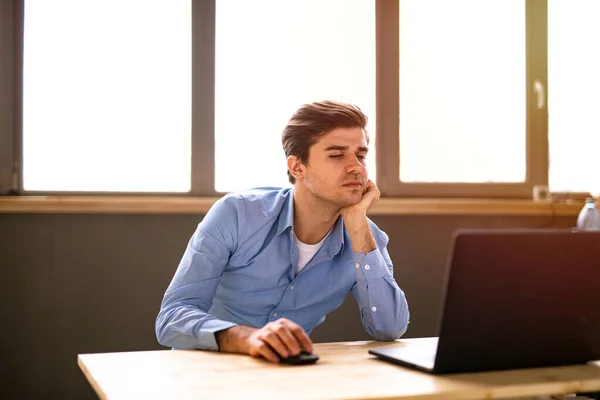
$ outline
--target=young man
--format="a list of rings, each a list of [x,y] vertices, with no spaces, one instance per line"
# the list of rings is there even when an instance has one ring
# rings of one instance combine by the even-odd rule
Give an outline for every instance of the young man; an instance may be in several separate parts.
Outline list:
[[[287,157],[288,177],[294,188],[261,188],[228,195],[216,202],[199,225],[189,243],[173,279],[166,292],[156,322],[157,339],[163,345],[181,349],[208,349],[250,354],[277,363],[280,358],[298,354],[302,349],[312,352],[312,343],[308,336],[312,329],[324,321],[326,315],[340,306],[351,291],[359,304],[363,328],[376,340],[392,340],[400,337],[407,329],[409,313],[405,296],[394,280],[392,264],[386,248],[388,237],[365,215],[379,198],[379,190],[368,177],[365,160],[369,138],[365,129],[368,118],[357,108],[348,104],[326,101],[304,105],[292,116],[282,135],[283,148]]]

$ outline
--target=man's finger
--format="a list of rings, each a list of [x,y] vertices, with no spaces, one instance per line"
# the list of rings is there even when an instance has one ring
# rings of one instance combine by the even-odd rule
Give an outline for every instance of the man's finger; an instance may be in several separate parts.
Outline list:
[[[294,323],[291,324],[294,324],[288,327],[292,333],[298,341],[304,350],[308,352],[312,352],[313,350],[312,342],[302,327]]]
[[[284,343],[290,353],[296,355],[300,353],[301,348],[301,344],[296,338],[294,334],[292,333],[291,328],[288,324],[282,323],[276,330],[280,340]]]
[[[286,346],[275,332],[269,330],[260,336],[260,339],[270,346],[277,353],[282,357],[286,358],[290,355],[288,350]]]
[[[261,356],[267,360],[274,363],[279,363],[280,358],[267,343],[263,342],[262,342],[256,347],[256,351],[259,356]]]

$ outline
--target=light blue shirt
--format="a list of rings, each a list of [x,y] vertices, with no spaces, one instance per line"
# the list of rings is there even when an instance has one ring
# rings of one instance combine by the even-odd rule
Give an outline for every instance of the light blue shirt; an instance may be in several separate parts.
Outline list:
[[[240,324],[259,328],[280,318],[286,318],[300,325],[308,334],[325,320],[326,315],[339,307],[351,291],[359,304],[362,326],[376,340],[392,340],[398,338],[406,331],[409,320],[409,311],[405,296],[393,278],[393,267],[386,248],[388,237],[369,219],[369,224],[378,248],[367,254],[353,252],[349,236],[340,217],[322,246],[297,276],[298,251],[293,235],[293,188],[260,188],[225,196],[217,201],[199,224],[188,245],[176,272],[164,296],[156,322],[156,334],[160,344],[179,349],[218,349],[215,332]]]

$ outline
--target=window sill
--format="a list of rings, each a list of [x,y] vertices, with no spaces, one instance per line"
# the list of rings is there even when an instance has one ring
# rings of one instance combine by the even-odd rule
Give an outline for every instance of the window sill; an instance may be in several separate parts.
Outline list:
[[[97,196],[23,196],[21,197],[0,197],[0,213],[113,213],[136,214],[205,214],[218,198],[190,197]],[[495,199],[436,199],[382,198],[369,213],[370,216],[381,215],[458,215],[491,216],[561,216],[572,217],[578,214],[583,204],[543,203],[530,200]]]

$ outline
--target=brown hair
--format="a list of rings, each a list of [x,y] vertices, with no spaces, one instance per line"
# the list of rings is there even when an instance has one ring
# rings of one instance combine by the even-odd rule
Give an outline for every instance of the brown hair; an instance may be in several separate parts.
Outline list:
[[[293,114],[284,130],[282,134],[282,143],[286,158],[292,155],[297,157],[303,164],[307,164],[309,156],[310,147],[317,142],[319,138],[337,128],[362,128],[365,132],[367,143],[369,142],[369,136],[365,129],[367,124],[367,117],[357,106],[329,100],[321,102],[315,102],[303,105]],[[287,172],[289,181],[294,185],[295,179],[288,170]]]

